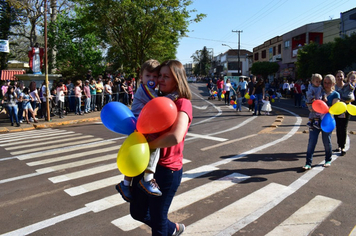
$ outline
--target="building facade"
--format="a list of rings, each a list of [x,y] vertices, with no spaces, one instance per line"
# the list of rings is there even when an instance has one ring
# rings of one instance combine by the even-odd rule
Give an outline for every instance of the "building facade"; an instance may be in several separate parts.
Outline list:
[[[225,52],[214,57],[213,64],[213,72],[214,76],[234,76],[243,75],[248,76],[250,73],[250,68],[252,65],[252,52],[249,51],[244,49],[236,50],[238,49],[229,49],[229,50]],[[238,60],[238,53],[240,53],[239,58]],[[239,65],[238,63],[239,60]]]
[[[346,35],[349,36],[352,34],[356,33],[356,8],[354,8],[350,10],[345,12],[340,13],[340,21],[341,19],[340,26],[340,36],[343,37]]]

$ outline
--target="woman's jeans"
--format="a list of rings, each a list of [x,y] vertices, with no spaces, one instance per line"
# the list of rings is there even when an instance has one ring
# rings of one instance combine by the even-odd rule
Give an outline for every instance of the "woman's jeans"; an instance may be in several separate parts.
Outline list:
[[[301,101],[302,95],[303,94],[297,93],[295,95],[295,106],[301,107]]]
[[[324,145],[325,151],[325,162],[331,161],[332,151],[332,147],[331,138],[332,132],[327,133],[325,132],[320,129],[312,128],[313,129],[309,129],[309,139],[308,143],[306,161],[306,165],[310,165],[311,166],[314,153],[316,145],[318,141],[319,134],[321,131],[322,135],[322,140]]]
[[[17,105],[15,106],[10,106],[6,107],[8,108],[9,115],[10,117],[10,121],[13,125],[14,121],[13,118],[14,116],[17,124],[19,123],[18,116],[18,109]]]
[[[79,97],[75,97],[75,114],[81,114],[81,98]]]
[[[258,114],[260,114],[263,103],[262,101],[263,97],[263,94],[256,94],[254,95],[255,97],[255,101],[254,99],[255,105],[255,112],[256,114],[258,110]]]
[[[105,94],[105,104],[106,104],[112,101],[112,95],[110,94]]]
[[[347,133],[348,123],[350,118],[350,114],[347,112],[345,112],[345,113],[338,116],[336,115],[334,116],[336,123],[336,133],[338,146],[342,149],[346,148],[345,147],[347,137]],[[345,118],[340,118],[340,117],[344,117]]]
[[[178,171],[173,171],[167,168],[158,165],[154,176],[159,186],[163,196],[157,197],[150,197],[145,194],[142,190],[138,188],[138,182],[142,179],[142,175],[133,178],[132,192],[133,198],[130,204],[130,213],[133,218],[137,220],[142,222],[151,227],[153,236],[162,235],[172,235],[177,225],[169,220],[168,219],[168,211],[174,196],[180,184],[182,176],[182,169]]]

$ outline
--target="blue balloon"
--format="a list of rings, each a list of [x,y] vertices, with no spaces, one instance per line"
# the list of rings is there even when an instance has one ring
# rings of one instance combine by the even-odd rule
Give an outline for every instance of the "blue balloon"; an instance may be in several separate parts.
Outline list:
[[[252,99],[255,99],[255,97],[256,96],[252,95],[251,94],[250,99],[254,100]]]
[[[100,115],[102,122],[103,123],[105,127],[114,132],[122,134],[129,135],[135,131],[136,130],[136,126],[137,120],[131,111],[127,106],[122,103],[118,102],[111,102],[107,104],[106,104],[101,111]]]
[[[330,113],[326,113],[324,117],[321,122],[321,128],[323,131],[328,133],[333,131],[336,126],[336,123],[334,118]]]
[[[272,95],[273,100],[275,97],[275,95]]]
[[[236,103],[235,105],[234,103],[233,108],[236,109],[237,107]]]

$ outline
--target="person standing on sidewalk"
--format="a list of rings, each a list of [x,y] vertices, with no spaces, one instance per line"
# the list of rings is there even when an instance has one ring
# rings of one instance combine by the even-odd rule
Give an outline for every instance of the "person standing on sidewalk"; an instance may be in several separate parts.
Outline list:
[[[82,82],[81,80],[77,80],[76,83],[75,90],[74,88],[75,100],[75,115],[82,115],[85,113],[82,113],[81,108],[81,102],[82,92],[81,85],[82,87]]]
[[[18,118],[20,123],[24,122],[23,121],[23,111],[24,113],[23,106],[23,101],[18,99],[17,101],[18,109]],[[15,92],[18,98],[19,98],[24,89],[24,83],[21,81],[20,80],[19,85],[16,89]]]
[[[56,99],[59,112],[59,117],[60,119],[64,118],[63,111],[64,111],[65,95],[65,90],[64,86],[65,86],[61,80],[58,84],[56,91]]]
[[[18,118],[18,113],[17,100],[17,96],[15,92],[14,93],[14,88],[13,86],[9,86],[6,93],[4,97],[4,99],[6,103],[9,114],[10,121],[12,127],[14,124],[14,117],[17,125],[18,128],[20,125]]]
[[[102,77],[103,76],[99,75],[98,80],[96,86],[96,99],[97,111],[101,111],[103,104],[103,89],[104,89],[102,81]]]
[[[96,107],[96,83],[95,79],[92,78],[89,85],[91,98],[90,105],[91,111],[94,112]]]
[[[85,85],[83,89],[84,93],[84,113],[90,113],[90,108],[91,96],[89,84],[89,80],[86,80],[85,83]]]

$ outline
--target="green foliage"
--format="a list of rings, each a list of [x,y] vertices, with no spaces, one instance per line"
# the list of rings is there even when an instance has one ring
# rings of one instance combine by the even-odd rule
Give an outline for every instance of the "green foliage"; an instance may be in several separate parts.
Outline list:
[[[251,68],[251,73],[255,75],[260,75],[264,78],[267,78],[268,75],[271,75],[279,71],[279,64],[275,62],[272,62],[265,61],[261,62],[254,62]]]
[[[18,21],[16,17],[16,14],[18,10],[13,7],[5,0],[0,0],[0,39],[8,40],[10,35],[12,35],[11,31],[11,27],[18,25]],[[10,54],[1,52],[0,55],[0,70],[6,69],[7,62],[9,57],[11,57],[11,51]]]
[[[313,73],[318,73],[323,75],[330,74],[334,74],[338,70],[342,70],[345,72],[352,70],[356,63],[356,34],[354,34],[350,37],[345,37],[344,39],[338,38],[334,42],[321,45],[314,43],[308,45],[304,45],[302,49],[298,51],[297,69],[298,77],[301,78],[310,78]]]
[[[187,10],[187,6],[191,5],[191,1],[185,0],[171,0],[169,1],[155,0],[77,0],[81,5],[81,11],[87,22],[91,22],[93,31],[102,38],[102,40],[110,45],[107,56],[110,62],[118,67],[122,65],[124,70],[130,73],[134,73],[138,71],[142,63],[148,59],[153,58],[161,61],[174,58],[179,38],[185,35],[188,30],[190,15],[191,11]],[[200,21],[204,15],[200,14],[193,21]]]
[[[90,30],[90,25],[82,19],[79,13],[77,14],[75,18],[64,12],[63,14],[58,15],[56,23],[50,25],[48,33],[49,48],[55,46],[57,50],[56,61],[54,68],[58,68],[56,73],[59,73],[66,77],[82,79],[89,69],[93,70],[93,74],[98,74],[103,72],[104,68],[102,64],[103,57],[100,45],[102,41]]]
[[[209,71],[211,67],[211,60],[212,56],[206,47],[204,46],[202,50],[197,50],[191,57],[196,65],[194,69],[194,74],[199,75],[203,75],[205,76],[209,74]]]

